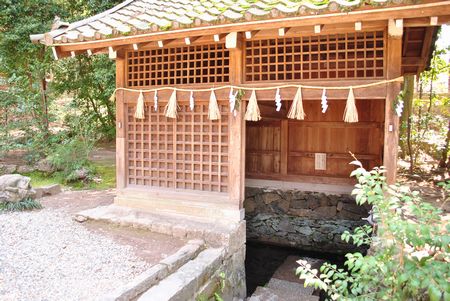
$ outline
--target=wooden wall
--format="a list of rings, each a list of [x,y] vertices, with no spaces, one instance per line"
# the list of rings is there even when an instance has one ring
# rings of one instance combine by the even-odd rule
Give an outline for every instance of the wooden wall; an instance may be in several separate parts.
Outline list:
[[[169,97],[169,90],[158,94],[160,103],[157,113],[152,110],[153,93],[146,94],[145,120],[138,120],[133,117],[137,95],[124,95],[124,159],[125,185],[150,186],[224,192],[235,195],[236,200],[240,199],[244,189],[233,189],[236,180],[243,187],[244,163],[246,177],[287,180],[300,180],[304,176],[347,178],[352,168],[348,164],[352,159],[348,152],[352,152],[369,168],[381,164],[382,160],[386,89],[380,88],[381,95],[372,96],[357,94],[357,104],[360,122],[352,124],[342,122],[345,102],[341,95],[330,93],[328,112],[322,115],[320,99],[305,90],[304,108],[307,116],[304,121],[287,120],[286,115],[295,91],[283,91],[283,110],[276,113],[273,99],[274,91],[258,92],[258,99],[262,117],[262,121],[242,123],[241,114],[236,118],[231,116],[228,106],[228,91],[222,91],[218,98],[221,102],[222,120],[213,122],[207,119],[209,93],[194,96],[198,104],[192,113],[187,106],[188,94],[178,96],[180,108],[177,120],[167,119],[164,115],[164,107]],[[356,33],[328,34],[290,38],[250,39],[245,42],[241,34],[237,49],[226,49],[223,43],[127,51],[124,55],[124,86],[135,88],[146,88],[179,85],[183,87],[202,88],[231,83],[250,86],[275,85],[289,82],[325,85],[330,81],[335,85],[347,85],[362,80],[378,80],[385,77],[386,37],[385,30]],[[326,153],[326,170],[315,169],[315,153]],[[240,154],[243,139],[245,139],[245,162]],[[244,108],[249,95],[245,95],[242,104]],[[246,132],[240,131],[246,124]],[[236,146],[231,141],[239,142]]]
[[[303,100],[306,117],[304,121],[289,120],[285,118],[287,109],[277,113],[272,103],[266,103],[261,106],[263,119],[258,122],[247,122],[247,137],[246,146],[247,150],[246,163],[247,177],[252,178],[283,179],[295,179],[296,175],[342,177],[348,177],[353,167],[348,164],[352,160],[349,151],[355,154],[358,159],[368,168],[381,165],[382,160],[384,116],[384,101],[379,99],[373,100],[357,100],[356,104],[359,112],[359,123],[346,123],[342,121],[345,105],[345,100],[329,100],[329,107],[325,115],[321,111],[320,99]],[[315,153],[326,153],[326,170],[315,170]],[[283,105],[286,109],[290,103],[284,101]]]

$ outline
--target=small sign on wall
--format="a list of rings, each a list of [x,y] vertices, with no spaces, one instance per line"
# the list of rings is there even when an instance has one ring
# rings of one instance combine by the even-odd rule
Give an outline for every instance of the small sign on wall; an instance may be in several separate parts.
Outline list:
[[[326,153],[315,153],[315,170],[326,170]]]

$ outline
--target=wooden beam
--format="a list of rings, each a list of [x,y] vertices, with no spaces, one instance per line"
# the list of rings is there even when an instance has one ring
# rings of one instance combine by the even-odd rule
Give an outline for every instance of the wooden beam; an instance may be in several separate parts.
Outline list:
[[[450,23],[450,15],[442,15],[438,17],[437,16],[427,17],[423,17],[404,19],[404,27],[418,27],[437,26],[442,25]],[[434,21],[432,18],[437,18],[436,22],[437,21],[436,25],[433,25]]]
[[[434,16],[430,17],[430,25],[433,26],[437,26],[438,24],[438,18],[437,16]]]
[[[323,25],[319,24],[315,25],[314,26],[314,32],[315,34],[319,34],[321,32]]]
[[[399,136],[399,118],[396,114],[393,105],[400,91],[400,83],[391,83],[387,85],[387,93],[385,105],[385,116],[384,139],[383,164],[387,170],[386,176],[388,184],[392,184],[396,181],[397,167],[397,163]],[[387,41],[387,79],[392,79],[401,75],[402,47],[402,35],[398,35],[400,33],[395,31],[396,35],[389,35]],[[394,26],[398,28],[395,23],[389,21],[389,26]],[[389,32],[391,33],[393,29],[389,28]]]
[[[117,57],[117,51],[115,51],[113,47],[108,47],[108,54],[110,59],[116,59]]]
[[[225,44],[227,49],[232,49],[237,47],[237,32],[232,32],[226,35],[226,42]]]
[[[242,101],[237,116],[230,112],[229,115],[229,171],[228,178],[229,182],[228,187],[229,191],[228,191],[230,202],[234,203],[241,211],[243,208],[243,204],[245,189],[245,126],[244,113],[245,106]],[[236,43],[235,47],[230,49],[230,84],[234,84],[238,85],[242,83],[243,79],[243,38],[242,34],[236,34]]]
[[[286,35],[290,29],[291,28],[286,28],[282,27],[284,28],[279,28],[278,31],[278,35],[281,37],[287,36]]]
[[[200,37],[185,37],[184,41],[186,45],[190,45],[192,44],[196,41],[200,39]]]
[[[126,114],[124,106],[124,94],[122,90],[118,90],[116,93],[116,185],[118,190],[126,188],[127,178],[126,160],[127,148],[125,138],[126,140],[125,128]],[[125,76],[126,68],[126,63],[124,51],[118,51],[116,61],[116,88],[125,87],[126,75]]]
[[[358,10],[347,12],[340,12],[318,15],[308,15],[285,18],[266,20],[262,20],[239,23],[234,23],[174,30],[154,32],[130,36],[119,37],[97,41],[91,41],[70,43],[58,45],[62,51],[81,50],[92,48],[114,46],[136,43],[142,43],[170,38],[183,38],[188,35],[197,35],[195,36],[223,34],[234,31],[262,30],[267,29],[284,27],[307,26],[313,26],[317,24],[335,24],[340,22],[344,19],[347,22],[352,22],[364,20],[364,22],[391,19],[404,19],[411,18],[450,15],[450,4],[447,0],[429,3],[408,5],[391,7],[375,8],[368,10]]]
[[[388,32],[389,36],[394,37],[401,37],[403,34],[403,19],[389,19],[388,26]]]
[[[56,47],[52,47],[52,51],[54,59],[54,60],[58,60],[59,59],[58,52]]]
[[[289,150],[288,151],[289,133],[289,129],[288,127],[289,123],[288,119],[282,119],[281,122],[281,135],[280,142],[281,140],[280,151],[280,173],[283,175],[287,175]]]

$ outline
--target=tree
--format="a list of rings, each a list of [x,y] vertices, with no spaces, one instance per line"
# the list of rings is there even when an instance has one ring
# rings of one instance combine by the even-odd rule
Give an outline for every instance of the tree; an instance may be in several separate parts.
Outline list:
[[[59,95],[66,94],[70,95],[73,99],[70,105],[81,112],[85,116],[91,116],[94,121],[98,124],[97,128],[102,133],[104,137],[110,139],[115,137],[115,104],[109,100],[109,99],[115,88],[115,80],[114,63],[109,60],[107,56],[103,55],[92,57],[82,55],[75,58],[61,61],[54,70],[54,79],[52,86]]]
[[[53,141],[49,127],[55,116],[51,106],[54,99],[68,93],[74,95],[74,105],[90,109],[89,114],[96,116],[101,131],[108,133],[107,136],[111,137],[114,126],[112,120],[114,113],[114,105],[105,102],[105,94],[112,92],[114,85],[114,64],[104,58],[83,58],[64,62],[54,61],[48,48],[41,44],[32,44],[28,35],[50,31],[55,16],[59,16],[64,21],[72,22],[93,15],[111,7],[122,1],[80,0],[69,1],[59,0],[0,0],[0,74],[5,77],[9,85],[9,90],[0,94],[0,107],[7,108],[6,112],[1,112],[3,119],[8,115],[8,124],[0,129],[9,132],[21,133],[20,141],[25,146],[30,146],[35,152],[44,154],[43,148]],[[54,73],[61,75],[61,79],[56,78],[59,89],[54,89],[54,85],[47,80]],[[61,66],[74,72],[70,77],[67,72],[57,72]],[[90,80],[85,79],[75,72],[82,72],[90,69],[90,73],[84,73]],[[73,83],[73,78],[77,78],[79,82]],[[66,81],[66,85],[62,85],[62,81]],[[7,140],[1,135],[0,139]],[[103,113],[98,112],[106,112],[106,118]]]

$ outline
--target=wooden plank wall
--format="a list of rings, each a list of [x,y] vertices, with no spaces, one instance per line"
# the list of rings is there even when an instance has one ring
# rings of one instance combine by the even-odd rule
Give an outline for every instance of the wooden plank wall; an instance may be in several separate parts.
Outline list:
[[[382,160],[382,153],[384,117],[384,101],[380,99],[368,100],[357,100],[360,122],[351,124],[343,122],[342,118],[345,106],[345,100],[329,100],[329,107],[325,115],[321,111],[320,99],[304,100],[304,108],[307,115],[304,121],[289,120],[285,118],[285,112],[277,113],[271,103],[262,106],[262,120],[258,122],[247,122],[247,149],[247,178],[292,179],[297,175],[343,177],[348,177],[353,167],[347,164],[352,160],[349,151],[355,154],[367,168],[380,165]],[[327,153],[326,170],[315,170],[315,153]],[[288,107],[291,103],[283,102],[284,107]],[[283,164],[288,168],[283,170]],[[283,143],[287,146],[283,150]]]

